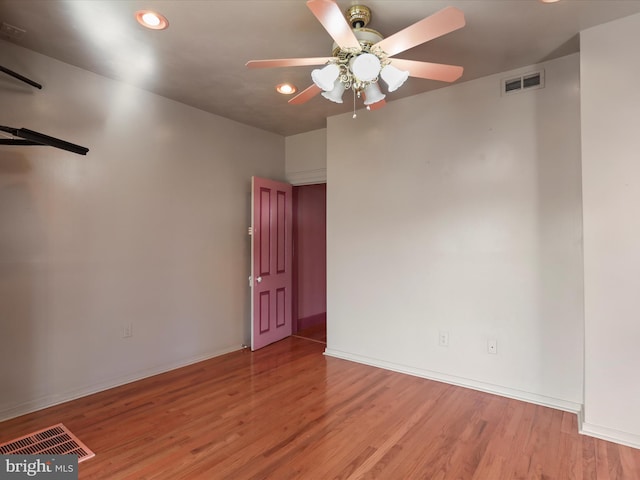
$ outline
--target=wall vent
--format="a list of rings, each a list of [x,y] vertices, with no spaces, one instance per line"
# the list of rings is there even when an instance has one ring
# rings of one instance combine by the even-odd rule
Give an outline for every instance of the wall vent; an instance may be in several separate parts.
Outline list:
[[[515,93],[519,93],[525,90],[530,90],[544,88],[545,81],[544,80],[544,70],[533,72],[531,72],[518,76],[506,78],[501,80],[501,95],[510,95]]]

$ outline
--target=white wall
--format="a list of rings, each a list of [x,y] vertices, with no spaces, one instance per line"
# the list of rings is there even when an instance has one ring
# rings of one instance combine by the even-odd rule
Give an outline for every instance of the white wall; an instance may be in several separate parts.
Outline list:
[[[285,142],[285,168],[287,181],[294,185],[301,185],[322,183],[326,183],[326,129],[319,129],[314,131],[308,132],[286,137]]]
[[[284,180],[284,138],[203,112],[47,58],[5,42],[0,42],[0,63],[44,84],[41,92],[3,75],[0,79],[0,126],[25,127],[91,148],[87,158],[52,148],[0,146],[0,419],[238,348],[249,337],[249,240],[245,230],[250,223],[250,178],[252,174]],[[122,327],[132,321],[134,337],[121,339]]]
[[[581,33],[581,66],[582,146],[584,208],[585,324],[585,405],[583,430],[593,435],[616,440],[640,448],[640,384],[638,372],[640,365],[640,223],[640,137],[638,133],[640,105],[640,93],[637,80],[640,76],[637,47],[640,43],[640,14],[589,29]]]
[[[361,111],[355,120],[348,114],[329,118],[327,130],[328,208],[328,354],[576,411],[582,402],[583,336],[580,151],[579,58],[577,54],[546,63],[546,88],[501,98],[499,74],[388,103],[384,109],[374,112]],[[498,339],[498,355],[487,354],[487,339]],[[449,347],[438,346],[439,330],[449,332]],[[529,67],[512,73],[525,73],[535,68]]]

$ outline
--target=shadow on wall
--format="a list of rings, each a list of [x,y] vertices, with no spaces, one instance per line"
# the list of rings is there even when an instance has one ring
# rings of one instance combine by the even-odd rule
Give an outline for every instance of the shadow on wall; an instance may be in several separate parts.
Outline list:
[[[580,139],[580,101],[579,58],[574,56],[564,61],[556,62],[549,85],[542,90],[528,92],[536,97],[534,123],[537,153],[536,172],[536,251],[537,297],[535,301],[537,320],[538,371],[529,370],[541,391],[554,392],[555,397],[578,404],[582,403],[584,342],[584,300],[582,286],[584,282],[582,260],[582,181]],[[561,354],[563,362],[556,362]],[[561,100],[564,108],[558,107]]]
[[[558,58],[580,51],[580,35],[576,34],[564,43],[551,52],[543,58],[537,60],[538,63],[546,62]]]
[[[31,164],[24,154],[18,151],[10,151],[14,147],[8,146],[2,146],[0,149],[0,175],[4,176],[7,175],[17,175],[21,174],[23,175],[29,173],[32,169]]]
[[[13,94],[32,95],[35,93],[35,89],[31,86],[20,82],[5,74],[0,71],[0,87],[4,91],[8,91]]]
[[[8,147],[0,147],[0,299],[0,363],[2,367],[0,371],[0,411],[4,415],[8,406],[16,404],[16,399],[33,397],[29,394],[35,392],[37,379],[33,379],[35,362],[38,357],[36,344],[38,335],[47,336],[35,324],[34,300],[36,284],[41,275],[37,260],[43,248],[45,241],[42,234],[42,220],[37,212],[27,176],[32,169],[30,161],[19,151]]]

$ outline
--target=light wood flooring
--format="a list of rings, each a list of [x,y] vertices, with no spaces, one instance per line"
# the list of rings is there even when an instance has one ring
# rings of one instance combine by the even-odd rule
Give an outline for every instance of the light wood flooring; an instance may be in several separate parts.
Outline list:
[[[240,351],[0,423],[0,443],[61,421],[96,453],[96,457],[80,464],[79,479],[160,479],[165,480],[194,479],[315,479],[471,479],[490,480],[513,479],[587,479],[640,480],[640,451],[577,434],[576,415],[509,399],[323,356],[324,344],[293,336],[256,352]]]

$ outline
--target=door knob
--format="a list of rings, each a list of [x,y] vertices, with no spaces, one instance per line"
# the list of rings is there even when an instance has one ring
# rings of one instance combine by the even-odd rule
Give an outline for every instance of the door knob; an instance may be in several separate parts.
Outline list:
[[[262,277],[260,276],[259,275],[256,279],[257,283],[261,283],[262,281]]]

